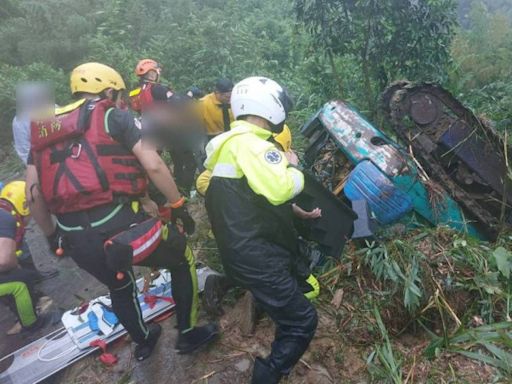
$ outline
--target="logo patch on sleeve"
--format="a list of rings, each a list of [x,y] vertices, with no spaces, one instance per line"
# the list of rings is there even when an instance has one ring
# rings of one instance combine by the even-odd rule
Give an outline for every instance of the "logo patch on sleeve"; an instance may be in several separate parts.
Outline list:
[[[265,153],[265,159],[268,163],[273,164],[277,164],[281,162],[282,160],[282,156],[280,152],[276,150],[270,150]]]

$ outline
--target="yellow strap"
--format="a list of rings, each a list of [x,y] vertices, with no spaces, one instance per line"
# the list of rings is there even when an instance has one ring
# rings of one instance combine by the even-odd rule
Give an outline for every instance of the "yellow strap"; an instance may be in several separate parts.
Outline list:
[[[66,114],[76,109],[82,105],[87,100],[85,99],[80,99],[80,100],[62,107],[57,107],[55,110],[55,114],[57,115],[61,115]]]
[[[129,92],[129,97],[134,97],[140,94],[141,90],[141,88],[139,87]]]

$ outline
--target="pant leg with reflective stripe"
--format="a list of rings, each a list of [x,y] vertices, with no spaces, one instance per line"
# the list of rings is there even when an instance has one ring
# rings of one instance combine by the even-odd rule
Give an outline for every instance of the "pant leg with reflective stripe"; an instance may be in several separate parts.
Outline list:
[[[75,232],[69,232],[67,237],[70,247],[70,255],[80,268],[84,269],[109,288],[112,304],[112,308],[121,323],[126,329],[132,338],[137,343],[141,343],[145,341],[149,333],[148,329],[144,322],[138,299],[138,294],[132,269],[131,271],[125,271],[123,280],[117,280],[116,275],[117,271],[110,270],[106,263],[106,256],[104,252],[103,243],[109,237],[99,230],[91,229]]]
[[[145,341],[149,333],[148,329],[144,322],[142,311],[139,305],[138,294],[134,275],[132,270],[124,274],[126,278],[122,279],[127,283],[125,285],[119,288],[110,288],[110,295],[112,302],[112,308],[114,312],[135,342],[140,344]]]
[[[198,291],[197,275],[195,265],[195,259],[192,251],[186,244],[186,240],[184,236],[178,233],[174,227],[170,226],[169,235],[167,240],[163,240],[153,254],[144,260],[140,265],[164,268],[169,269],[172,279],[171,286],[176,307],[178,327],[181,332],[187,331],[195,326],[197,321]]]
[[[37,319],[33,303],[30,292],[27,286],[24,282],[18,281],[11,281],[13,282],[0,283],[0,296],[6,296],[10,295],[14,298],[17,310],[17,314],[22,325],[25,327],[32,325]]]

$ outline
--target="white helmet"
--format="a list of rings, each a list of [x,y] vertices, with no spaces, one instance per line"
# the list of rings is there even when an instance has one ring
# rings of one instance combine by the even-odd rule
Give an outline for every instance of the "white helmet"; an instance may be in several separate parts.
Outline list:
[[[258,116],[270,122],[273,128],[272,130],[277,133],[281,132],[286,118],[292,107],[292,102],[285,89],[276,82],[270,79],[263,77],[250,77],[241,81],[234,86],[231,97],[231,108],[236,120],[241,116],[250,115]]]

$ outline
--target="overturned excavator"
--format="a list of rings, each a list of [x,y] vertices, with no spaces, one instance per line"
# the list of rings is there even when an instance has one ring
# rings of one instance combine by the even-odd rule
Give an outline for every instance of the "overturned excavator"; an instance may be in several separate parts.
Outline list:
[[[512,222],[512,186],[511,173],[508,161],[512,153],[503,139],[496,132],[489,121],[478,117],[448,92],[439,86],[428,83],[414,84],[404,80],[391,85],[382,95],[383,107],[394,130],[405,144],[409,146],[425,171],[447,191],[464,209],[471,218],[477,222],[484,233],[494,239],[503,226]]]
[[[508,186],[506,157],[500,149],[504,149],[503,143],[488,124],[478,119],[447,92],[430,84],[414,85],[401,81],[390,86],[383,95],[384,104],[392,125],[405,145],[398,144],[372,125],[352,106],[342,101],[333,101],[326,103],[300,131],[310,141],[305,154],[306,168],[312,171],[316,178],[335,195],[343,199],[349,199],[352,203],[364,201],[379,224],[386,225],[395,222],[412,212],[433,225],[446,225],[477,237],[494,239],[504,218],[509,216]]]

